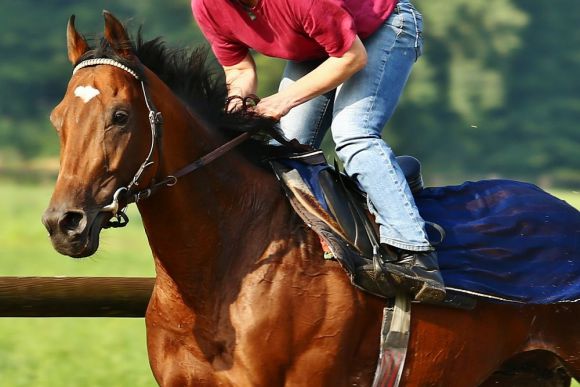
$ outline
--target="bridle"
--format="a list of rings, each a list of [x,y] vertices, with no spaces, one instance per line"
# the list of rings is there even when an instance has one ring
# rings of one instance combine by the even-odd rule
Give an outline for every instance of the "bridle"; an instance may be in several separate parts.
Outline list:
[[[156,145],[159,153],[161,152],[161,139],[163,119],[162,114],[156,108],[148,92],[145,81],[134,70],[119,62],[109,58],[98,58],[81,61],[73,68],[73,75],[82,68],[103,65],[113,66],[123,70],[128,73],[140,83],[148,113],[152,139],[150,148],[147,156],[128,185],[118,188],[114,193],[111,203],[101,208],[98,212],[111,212],[113,217],[102,228],[112,228],[124,227],[129,221],[126,211],[128,205],[148,198],[161,188],[174,186],[180,178],[208,164],[251,137],[250,132],[245,132],[172,174],[157,180],[153,179],[152,183],[148,188],[138,189],[140,178],[146,168],[154,164],[153,155]]]

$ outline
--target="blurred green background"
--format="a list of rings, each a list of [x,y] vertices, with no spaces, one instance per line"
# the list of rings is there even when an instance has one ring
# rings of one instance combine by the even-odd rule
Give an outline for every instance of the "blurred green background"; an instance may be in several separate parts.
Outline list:
[[[498,176],[522,179],[548,186],[580,188],[580,160],[578,156],[580,109],[580,29],[576,28],[580,7],[578,0],[450,0],[440,1],[416,0],[416,5],[424,15],[425,53],[416,66],[398,110],[385,131],[385,136],[396,152],[416,155],[425,163],[426,175],[438,182],[457,182],[481,177]],[[192,19],[188,0],[145,1],[121,0],[114,1],[52,0],[40,2],[30,0],[12,1],[4,0],[0,17],[0,168],[8,169],[42,158],[54,158],[57,153],[57,140],[47,119],[49,112],[62,96],[71,70],[66,54],[65,33],[66,21],[71,14],[77,14],[77,28],[92,39],[102,31],[101,9],[110,9],[134,31],[142,24],[145,38],[164,36],[171,47],[195,46],[203,40]],[[260,56],[260,95],[275,91],[283,62]]]
[[[427,185],[449,184],[489,177],[512,178],[534,182],[580,207],[580,128],[580,29],[576,28],[580,6],[579,0],[414,0],[425,19],[425,53],[416,66],[398,110],[385,131],[385,137],[398,154],[413,154],[422,160]],[[72,70],[66,55],[65,27],[70,14],[77,14],[77,28],[89,38],[97,38],[103,29],[101,9],[110,9],[135,32],[142,25],[145,38],[164,37],[170,47],[193,47],[204,41],[194,23],[187,0],[150,1],[26,0],[3,0],[0,15],[0,235],[0,275],[22,275],[153,276],[153,266],[137,213],[133,213],[129,228],[104,233],[101,248],[95,257],[78,261],[55,254],[39,220],[48,202],[58,165],[58,141],[47,116],[62,97]],[[155,386],[147,361],[143,319],[0,319],[0,386]],[[258,56],[261,96],[275,91],[283,62]]]

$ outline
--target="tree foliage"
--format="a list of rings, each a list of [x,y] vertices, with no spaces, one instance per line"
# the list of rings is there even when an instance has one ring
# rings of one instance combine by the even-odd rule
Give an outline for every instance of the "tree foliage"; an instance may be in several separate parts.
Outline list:
[[[580,133],[576,127],[580,117],[580,31],[574,28],[576,15],[580,14],[580,1],[560,0],[557,7],[549,0],[448,0],[444,1],[414,0],[425,19],[425,51],[415,68],[399,108],[385,131],[385,137],[397,153],[413,154],[423,159],[427,174],[449,180],[458,180],[468,177],[497,175],[580,187],[580,157],[577,157]],[[47,118],[50,110],[62,96],[71,71],[66,54],[65,30],[68,17],[76,13],[78,29],[94,39],[102,29],[101,9],[109,9],[129,24],[131,30],[136,31],[142,24],[145,37],[163,36],[172,47],[193,46],[204,41],[193,21],[188,4],[182,0],[146,1],[120,0],[116,1],[54,0],[41,2],[22,0],[4,3],[0,19],[0,163],[8,157],[32,158],[41,155],[56,155],[58,151],[55,137]],[[283,61],[259,56],[260,94],[275,92]]]

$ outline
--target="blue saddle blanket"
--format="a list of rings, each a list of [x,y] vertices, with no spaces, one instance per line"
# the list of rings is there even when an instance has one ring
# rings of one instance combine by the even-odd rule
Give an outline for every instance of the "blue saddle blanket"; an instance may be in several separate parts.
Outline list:
[[[415,198],[419,211],[425,220],[437,223],[445,229],[447,235],[441,245],[437,246],[440,268],[447,288],[502,301],[539,304],[580,301],[580,212],[565,202],[549,194],[532,184],[507,180],[485,180],[476,182],[467,182],[458,186],[449,186],[423,189]]]
[[[421,215],[425,220],[442,225],[447,236],[437,248],[440,268],[447,288],[500,302],[539,304],[580,301],[580,212],[565,202],[551,195],[532,184],[509,180],[485,180],[474,182],[467,182],[461,185],[426,188],[414,196]],[[322,205],[326,207],[317,179],[318,172],[328,166],[306,166],[298,162],[292,162]]]

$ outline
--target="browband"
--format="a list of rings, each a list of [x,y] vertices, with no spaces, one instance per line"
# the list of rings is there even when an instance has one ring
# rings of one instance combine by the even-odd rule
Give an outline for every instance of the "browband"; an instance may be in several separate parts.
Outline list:
[[[99,65],[108,65],[116,67],[121,69],[132,75],[136,80],[141,80],[135,71],[126,66],[119,62],[112,59],[106,58],[97,58],[95,59],[89,59],[82,61],[75,66],[72,73],[74,75],[78,70],[83,68],[88,67]]]

